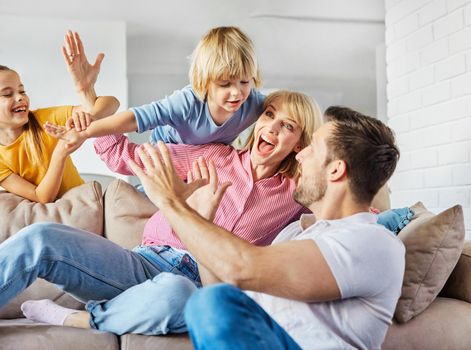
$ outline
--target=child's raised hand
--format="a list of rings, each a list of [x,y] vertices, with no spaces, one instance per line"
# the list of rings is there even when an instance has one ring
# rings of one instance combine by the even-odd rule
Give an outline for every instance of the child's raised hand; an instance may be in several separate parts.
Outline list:
[[[62,46],[62,51],[68,70],[74,81],[77,90],[82,91],[94,86],[100,71],[100,66],[104,57],[104,53],[99,53],[94,64],[92,65],[88,62],[83,45],[78,33],[69,30],[65,36],[65,46]]]
[[[91,123],[93,119],[89,113],[81,111],[76,111],[78,112],[74,112],[70,118],[68,118],[65,124],[66,130],[69,130],[75,128],[75,130],[79,132],[87,129],[87,128]]]

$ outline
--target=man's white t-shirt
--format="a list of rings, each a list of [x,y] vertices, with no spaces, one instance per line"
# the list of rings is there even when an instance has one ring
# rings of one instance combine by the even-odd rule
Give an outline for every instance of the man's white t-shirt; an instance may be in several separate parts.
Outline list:
[[[403,243],[391,232],[384,227],[376,223],[376,215],[368,213],[361,213],[339,220],[320,220],[303,231],[300,221],[293,222],[281,232],[272,244],[293,240],[313,240],[318,246],[330,268],[340,290],[341,300],[313,303],[301,302],[250,291],[245,292],[251,297],[272,317],[276,320],[303,349],[380,349],[393,316],[396,304],[401,292],[405,263],[405,249]]]

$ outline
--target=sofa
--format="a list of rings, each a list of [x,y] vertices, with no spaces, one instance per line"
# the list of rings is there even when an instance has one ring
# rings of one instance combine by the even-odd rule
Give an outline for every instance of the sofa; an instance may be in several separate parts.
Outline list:
[[[471,349],[471,333],[467,329],[471,323],[471,241],[465,242],[461,207],[450,208],[445,219],[429,212],[419,203],[415,210],[419,215],[398,234],[404,233],[406,248],[410,245],[411,256],[406,256],[406,269],[403,291],[393,323],[388,330],[382,349]],[[140,238],[145,222],[157,209],[148,199],[124,181],[114,180],[102,194],[102,186],[96,182],[91,182],[71,190],[54,203],[45,204],[33,203],[6,192],[0,192],[0,243],[28,224],[43,221],[60,222],[87,230],[94,234],[101,235],[126,248],[131,248],[140,243]],[[70,349],[77,350],[140,349],[193,349],[188,335],[147,336],[132,334],[120,336],[98,331],[54,326],[37,323],[24,319],[20,309],[21,304],[24,300],[49,298],[66,307],[84,309],[82,304],[50,283],[40,279],[0,310],[0,350],[15,350]],[[428,247],[425,256],[423,245],[417,238],[417,230],[423,235],[430,235],[430,227],[436,228],[431,241],[436,242]],[[389,205],[389,195],[383,191],[376,198],[376,207],[384,211]],[[413,262],[418,257],[420,267]],[[412,274],[408,279],[408,264]]]

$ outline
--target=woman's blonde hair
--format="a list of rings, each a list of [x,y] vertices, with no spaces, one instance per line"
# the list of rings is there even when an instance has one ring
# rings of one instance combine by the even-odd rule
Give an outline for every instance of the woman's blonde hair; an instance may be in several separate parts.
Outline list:
[[[41,127],[39,123],[33,113],[30,110],[28,113],[28,122],[23,127],[23,131],[25,132],[26,150],[29,159],[33,162],[38,165],[43,165],[43,157],[42,153],[43,147],[42,148],[43,141],[41,137]],[[9,71],[18,74],[17,72],[10,68],[6,66],[0,65],[0,71]]]
[[[268,95],[263,106],[264,110],[275,100],[280,99],[283,105],[287,110],[288,114],[296,123],[301,129],[301,133],[299,145],[302,149],[311,143],[312,135],[317,128],[319,128],[322,122],[322,114],[317,102],[305,94],[286,90],[279,90]],[[300,175],[299,170],[299,165],[295,158],[296,152],[291,152],[282,162],[277,172],[291,178],[294,178]],[[254,145],[255,139],[253,132],[248,139],[247,143],[244,149],[250,151]]]
[[[258,63],[252,41],[239,28],[233,27],[217,27],[210,30],[200,41],[192,54],[189,75],[190,84],[198,96],[202,101],[206,99],[208,91],[209,83],[213,81],[247,77],[253,80],[255,88],[261,87],[261,80]]]

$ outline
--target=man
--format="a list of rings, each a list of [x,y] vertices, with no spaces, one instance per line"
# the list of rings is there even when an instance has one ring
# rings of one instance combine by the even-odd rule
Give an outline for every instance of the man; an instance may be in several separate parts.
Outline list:
[[[343,107],[331,107],[326,112],[326,123],[314,133],[312,143],[296,156],[302,171],[294,196],[296,200],[311,210],[316,216],[304,216],[284,229],[270,247],[253,246],[203,218],[185,203],[185,199],[178,195],[185,186],[174,173],[167,149],[161,142],[158,146],[160,154],[147,144],[146,151],[140,150],[140,156],[146,168],[145,172],[132,163],[133,170],[141,180],[149,196],[162,211],[181,239],[199,263],[206,280],[222,281],[226,283],[204,288],[193,294],[186,306],[185,317],[194,346],[198,349],[324,349],[379,349],[389,326],[400,294],[404,269],[404,246],[392,233],[376,223],[376,217],[369,212],[369,205],[379,188],[387,181],[394,171],[399,155],[391,130],[379,121]],[[198,201],[214,212],[223,193],[224,184],[221,188],[213,187]]]

